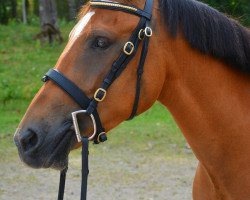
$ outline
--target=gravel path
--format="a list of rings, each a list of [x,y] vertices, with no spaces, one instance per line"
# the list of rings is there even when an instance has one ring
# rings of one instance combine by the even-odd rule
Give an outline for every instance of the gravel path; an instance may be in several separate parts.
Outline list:
[[[96,148],[91,147],[90,158],[90,170],[88,196],[88,200],[191,200],[192,182],[197,162],[192,154],[181,153],[181,155],[169,155],[169,153],[149,151],[137,152],[128,146],[115,148],[103,145]],[[59,173],[53,170],[33,170],[23,165],[18,159],[16,154],[1,159],[0,170],[0,200],[18,200],[22,199],[29,200],[55,200],[57,196]],[[79,199],[80,189],[80,152],[76,151],[70,157],[70,165],[68,173],[68,178],[66,184],[66,189],[65,200]]]

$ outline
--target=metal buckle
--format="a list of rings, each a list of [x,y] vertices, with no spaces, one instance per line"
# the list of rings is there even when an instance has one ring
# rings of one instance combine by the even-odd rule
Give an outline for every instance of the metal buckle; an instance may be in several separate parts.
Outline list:
[[[129,41],[130,42],[128,42],[124,45],[123,52],[127,55],[131,55],[133,53],[134,49],[134,44],[133,43]],[[128,44],[129,45],[131,45],[131,47],[130,51],[127,51]]]
[[[138,38],[141,40],[143,40],[145,35],[145,33],[144,33],[142,38],[141,36],[144,31],[144,29],[141,29],[138,34]]]
[[[145,30],[145,34],[147,37],[151,37],[153,33],[152,29],[150,27],[146,27]]]
[[[98,143],[100,143],[103,141],[100,141],[100,137],[105,134],[106,134],[106,132],[102,132],[98,135],[97,140]]]
[[[105,98],[107,93],[105,89],[101,88],[97,89],[94,95],[94,99],[98,102],[102,102]],[[100,91],[103,92],[103,97],[102,98],[98,98],[97,96]]]
[[[44,83],[48,81],[48,76],[44,75],[41,80],[43,83],[44,81]]]
[[[82,142],[81,141],[82,136],[81,136],[79,127],[77,119],[77,114],[83,113],[87,113],[87,111],[85,110],[81,110],[74,112],[71,114],[73,119],[74,129],[75,127],[75,132],[77,139],[78,142]],[[88,139],[89,141],[94,139],[95,136],[97,131],[95,118],[94,117],[91,113],[90,115],[88,115],[91,119],[93,123],[94,132],[93,133]]]

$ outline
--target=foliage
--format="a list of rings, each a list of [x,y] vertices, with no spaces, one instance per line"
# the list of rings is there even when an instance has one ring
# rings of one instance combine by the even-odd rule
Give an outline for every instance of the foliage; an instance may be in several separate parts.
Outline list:
[[[249,26],[250,24],[250,1],[248,0],[201,0],[209,5],[216,8],[222,12],[234,17],[239,20],[244,24]]]
[[[9,145],[12,144],[13,133],[31,100],[42,85],[41,78],[47,70],[54,65],[65,45],[59,45],[55,43],[53,46],[46,46],[42,48],[39,41],[36,41],[31,38],[39,31],[39,26],[37,20],[33,20],[32,25],[27,26],[11,21],[8,26],[0,25],[0,38],[2,38],[0,44],[0,141],[3,142],[7,140]],[[61,23],[61,25],[65,38],[74,25],[72,24]]]
[[[0,26],[0,38],[4,38],[0,44],[0,54],[1,58],[0,63],[0,92],[1,90],[0,101],[5,102],[12,99],[16,99],[29,100],[33,97],[37,90],[42,84],[38,81],[43,74],[50,66],[55,64],[56,60],[59,56],[61,49],[62,51],[63,46],[55,45],[51,47],[47,46],[43,48],[40,47],[40,42],[37,40],[32,40],[36,32],[39,32],[39,26],[25,26],[17,23],[13,23],[6,26]],[[68,32],[69,30],[64,30],[73,27],[70,25],[65,27],[63,32]],[[66,34],[64,38],[67,38]],[[29,77],[26,75],[29,74]]]
[[[0,24],[3,23],[1,24],[6,24],[8,23],[10,19],[16,18],[16,12],[17,4],[16,0],[0,0]]]
[[[58,17],[61,19],[69,19],[69,17],[68,6],[67,1],[56,0],[58,13]]]
[[[65,45],[59,45],[55,43],[53,46],[46,46],[42,48],[39,41],[33,40],[33,37],[39,30],[38,20],[34,20],[31,25],[27,26],[11,21],[8,26],[0,25],[0,38],[2,38],[0,44],[0,141],[1,139],[1,135],[12,134],[19,122],[31,100],[42,85],[41,78],[47,70],[54,65]],[[73,24],[60,23],[65,39],[67,35],[72,28]]]

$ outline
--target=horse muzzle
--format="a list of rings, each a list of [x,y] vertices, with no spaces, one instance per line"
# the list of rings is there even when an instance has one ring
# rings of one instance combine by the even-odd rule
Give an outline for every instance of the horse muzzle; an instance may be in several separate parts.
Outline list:
[[[29,166],[33,168],[49,168],[51,167],[57,169],[62,169],[67,165],[68,159],[68,155],[72,146],[76,143],[74,132],[72,129],[72,123],[67,123],[55,131],[51,132],[39,131],[38,129],[32,128],[25,129],[19,128],[16,132],[14,137],[14,141],[18,149],[20,159]]]

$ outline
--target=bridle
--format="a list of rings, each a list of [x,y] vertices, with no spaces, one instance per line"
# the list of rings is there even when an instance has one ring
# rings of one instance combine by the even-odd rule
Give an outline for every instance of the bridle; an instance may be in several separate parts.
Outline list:
[[[133,6],[109,1],[93,0],[89,2],[91,7],[107,9],[126,12],[140,17],[140,20],[137,26],[134,30],[128,42],[126,42],[119,56],[112,65],[111,69],[104,79],[100,88],[96,90],[95,95],[91,99],[77,86],[56,69],[50,69],[42,79],[43,83],[51,80],[54,82],[69,95],[73,98],[73,100],[83,109],[72,113],[72,117],[76,135],[78,142],[82,142],[82,177],[81,196],[81,200],[86,200],[87,192],[88,162],[88,146],[89,140],[93,140],[96,145],[107,140],[106,132],[102,125],[97,109],[98,103],[102,102],[105,98],[109,87],[120,75],[136,54],[139,46],[142,41],[142,46],[141,55],[138,66],[137,71],[136,91],[133,108],[129,120],[134,118],[137,112],[139,102],[141,87],[141,80],[144,68],[145,61],[147,54],[150,37],[152,36],[152,30],[150,27],[150,23],[152,15],[153,0],[146,0],[146,2],[143,10]],[[94,133],[89,137],[81,136],[77,118],[77,114],[83,113],[91,118],[93,125]],[[67,168],[61,171],[58,200],[63,200]]]

